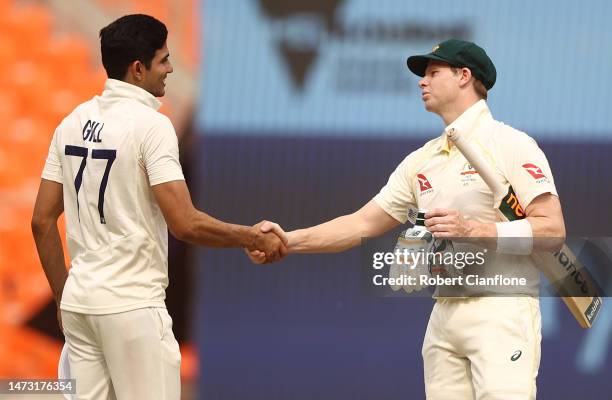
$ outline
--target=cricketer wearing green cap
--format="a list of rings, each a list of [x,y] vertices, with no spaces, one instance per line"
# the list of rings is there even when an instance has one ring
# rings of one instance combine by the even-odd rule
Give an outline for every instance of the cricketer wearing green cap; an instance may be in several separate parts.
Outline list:
[[[497,251],[489,253],[484,268],[476,272],[467,268],[460,271],[465,275],[475,273],[482,277],[500,272],[509,278],[508,271],[517,271],[524,265],[533,269],[533,262],[527,255],[531,250],[511,248],[519,240],[498,239],[510,237],[529,238],[534,236],[565,237],[565,229],[561,207],[547,158],[531,137],[493,118],[486,102],[488,92],[497,80],[496,68],[484,49],[472,42],[456,39],[449,39],[435,45],[429,54],[409,56],[406,62],[410,71],[420,77],[419,84],[425,108],[441,117],[446,127],[441,135],[413,153],[399,166],[376,198],[385,211],[398,213],[398,201],[415,202],[418,208],[427,210],[425,226],[438,238],[472,238],[497,237]],[[497,297],[487,288],[480,291],[458,285],[442,295],[437,291],[437,301],[430,317],[422,349],[427,399],[536,399],[536,381],[540,361],[541,321],[536,277],[531,288],[512,288],[509,293],[517,297]],[[500,182],[520,186],[518,197],[527,217],[523,222],[499,222],[492,209],[493,194],[445,135],[453,128],[481,149],[496,168]],[[531,166],[539,167],[546,179],[537,179],[528,171]],[[451,277],[458,272],[450,269],[440,274]],[[417,184],[406,189],[406,183],[417,179]]]
[[[284,239],[290,253],[340,252],[360,244],[364,237],[375,237],[408,222],[420,225],[403,233],[404,238],[419,236],[424,228],[438,238],[453,239],[455,252],[475,255],[486,244],[492,247],[486,254],[483,264],[456,268],[451,264],[437,269],[442,278],[465,277],[444,292],[438,289],[422,347],[426,395],[428,400],[534,400],[536,395],[536,380],[540,359],[541,324],[537,286],[539,274],[524,287],[470,286],[465,276],[485,278],[496,272],[507,279],[526,265],[534,268],[527,248],[514,248],[508,237],[530,238],[534,236],[560,238],[566,236],[563,218],[551,171],[545,156],[533,139],[524,133],[493,119],[485,100],[496,79],[495,66],[483,49],[471,42],[451,39],[434,46],[431,53],[409,57],[407,62],[410,70],[420,77],[418,84],[426,110],[439,115],[446,126],[442,133],[408,155],[397,167],[379,193],[358,210],[312,227],[286,232],[277,224],[266,222],[261,227],[263,232],[272,231]],[[463,139],[478,145],[495,167],[500,185],[510,181],[527,218],[517,222],[498,222],[492,192],[455,146],[448,141],[446,132],[452,129],[461,133]],[[428,285],[429,267],[426,262],[418,268],[390,268],[386,285],[392,290],[419,291]],[[263,252],[252,252],[248,255],[257,263],[266,261]],[[406,398],[416,398],[418,391],[407,393]],[[397,342],[407,340],[398,335]]]
[[[491,89],[495,83],[496,79],[496,70],[494,64],[483,49],[474,43],[456,39],[449,39],[433,47],[432,51],[428,54],[411,56],[407,59],[408,68],[415,74],[422,77],[425,75],[425,71],[430,60],[444,62],[453,67],[466,67],[470,69],[473,76],[482,82],[487,90]]]

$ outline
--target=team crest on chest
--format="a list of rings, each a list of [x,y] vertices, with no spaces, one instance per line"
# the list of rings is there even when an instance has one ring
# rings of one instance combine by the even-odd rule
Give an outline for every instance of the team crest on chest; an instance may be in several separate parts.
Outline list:
[[[461,181],[464,187],[470,183],[478,181],[477,180],[476,175],[477,177],[478,173],[471,164],[470,164],[466,162],[463,167],[460,173]]]

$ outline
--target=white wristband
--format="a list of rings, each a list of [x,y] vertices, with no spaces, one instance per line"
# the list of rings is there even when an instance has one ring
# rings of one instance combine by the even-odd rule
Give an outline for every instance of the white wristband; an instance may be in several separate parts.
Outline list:
[[[531,254],[533,247],[533,234],[530,222],[526,218],[510,222],[500,222],[496,223],[497,235],[497,251],[504,254],[525,255]]]

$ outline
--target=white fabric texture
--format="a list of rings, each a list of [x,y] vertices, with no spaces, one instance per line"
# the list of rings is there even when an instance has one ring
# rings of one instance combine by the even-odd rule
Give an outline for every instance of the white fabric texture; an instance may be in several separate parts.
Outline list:
[[[430,317],[422,349],[426,395],[428,400],[446,400],[451,399],[474,400],[536,400],[536,381],[540,360],[541,330],[541,317],[538,299],[530,297],[480,297],[467,299],[441,299],[437,301]]]
[[[145,307],[164,307],[165,289],[168,283],[167,264],[167,226],[150,186],[166,182],[184,179],[179,161],[178,140],[169,118],[156,111],[160,104],[154,96],[139,87],[117,80],[109,79],[102,94],[78,106],[55,130],[42,178],[63,183],[63,189],[67,242],[71,260],[71,266],[61,302],[61,309],[76,312],[95,314],[115,313]]]
[[[76,381],[77,400],[119,399],[180,400],[180,366],[181,358],[178,344],[172,332],[172,321],[165,308],[142,308],[135,310],[114,314],[100,315],[91,315],[62,311],[62,319],[66,340],[69,345],[69,355],[71,374]]]

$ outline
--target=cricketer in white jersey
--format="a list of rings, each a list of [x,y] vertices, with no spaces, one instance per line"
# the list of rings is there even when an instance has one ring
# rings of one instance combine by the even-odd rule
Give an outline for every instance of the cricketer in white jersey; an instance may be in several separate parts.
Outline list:
[[[68,311],[92,314],[107,314],[147,307],[164,307],[165,289],[168,283],[167,262],[167,225],[149,186],[184,179],[180,164],[177,137],[169,119],[156,111],[162,105],[155,97],[143,89],[122,81],[109,79],[102,94],[78,106],[56,129],[42,177],[60,183],[67,182],[63,187],[67,243],[71,258],[71,266],[62,297],[61,308]]]
[[[561,207],[546,158],[535,142],[525,134],[494,120],[485,101],[496,79],[496,69],[484,49],[471,42],[449,39],[435,46],[430,54],[409,57],[407,63],[411,71],[421,77],[419,85],[425,109],[441,117],[447,129],[456,129],[486,150],[496,164],[497,178],[512,183],[526,214],[525,222],[496,222],[492,192],[471,167],[463,155],[448,141],[445,133],[409,155],[392,174],[381,192],[359,210],[315,226],[284,233],[278,224],[267,223],[261,229],[286,235],[289,253],[339,252],[361,244],[364,238],[375,237],[406,222],[416,209],[426,209],[423,226],[436,238],[453,238],[462,246],[466,244],[491,245],[499,254],[487,258],[485,277],[495,271],[514,272],[513,268],[531,264],[524,253],[509,245],[517,242],[499,238],[522,238],[532,242],[533,237],[556,238],[545,245],[560,246],[564,243],[565,231]],[[485,400],[536,399],[536,380],[540,359],[540,314],[537,293],[528,288],[510,288],[498,297],[492,288],[479,288],[474,292],[466,287],[459,287],[448,297],[439,297],[431,313],[422,348],[425,389],[427,400]],[[256,251],[249,254],[255,263],[266,261],[262,253]],[[414,398],[414,393],[407,387],[406,398]],[[461,273],[451,266],[449,273]],[[399,335],[397,341],[407,340]]]
[[[167,30],[164,24],[150,16],[138,14],[123,16],[100,31],[102,60],[109,78],[102,94],[80,105],[60,123],[52,138],[32,218],[32,230],[42,265],[59,308],[58,319],[66,337],[70,373],[76,380],[76,397],[82,399],[180,399],[180,351],[172,331],[172,321],[165,308],[165,289],[168,285],[167,240],[168,229],[180,240],[205,246],[246,248],[265,252],[267,262],[277,261],[286,254],[286,246],[278,236],[261,232],[258,225],[254,227],[225,223],[194,208],[180,166],[177,136],[169,119],[156,111],[161,104],[156,98],[165,95],[165,78],[173,71],[166,42]],[[71,265],[67,275],[57,221],[64,211],[66,216],[66,233]]]

